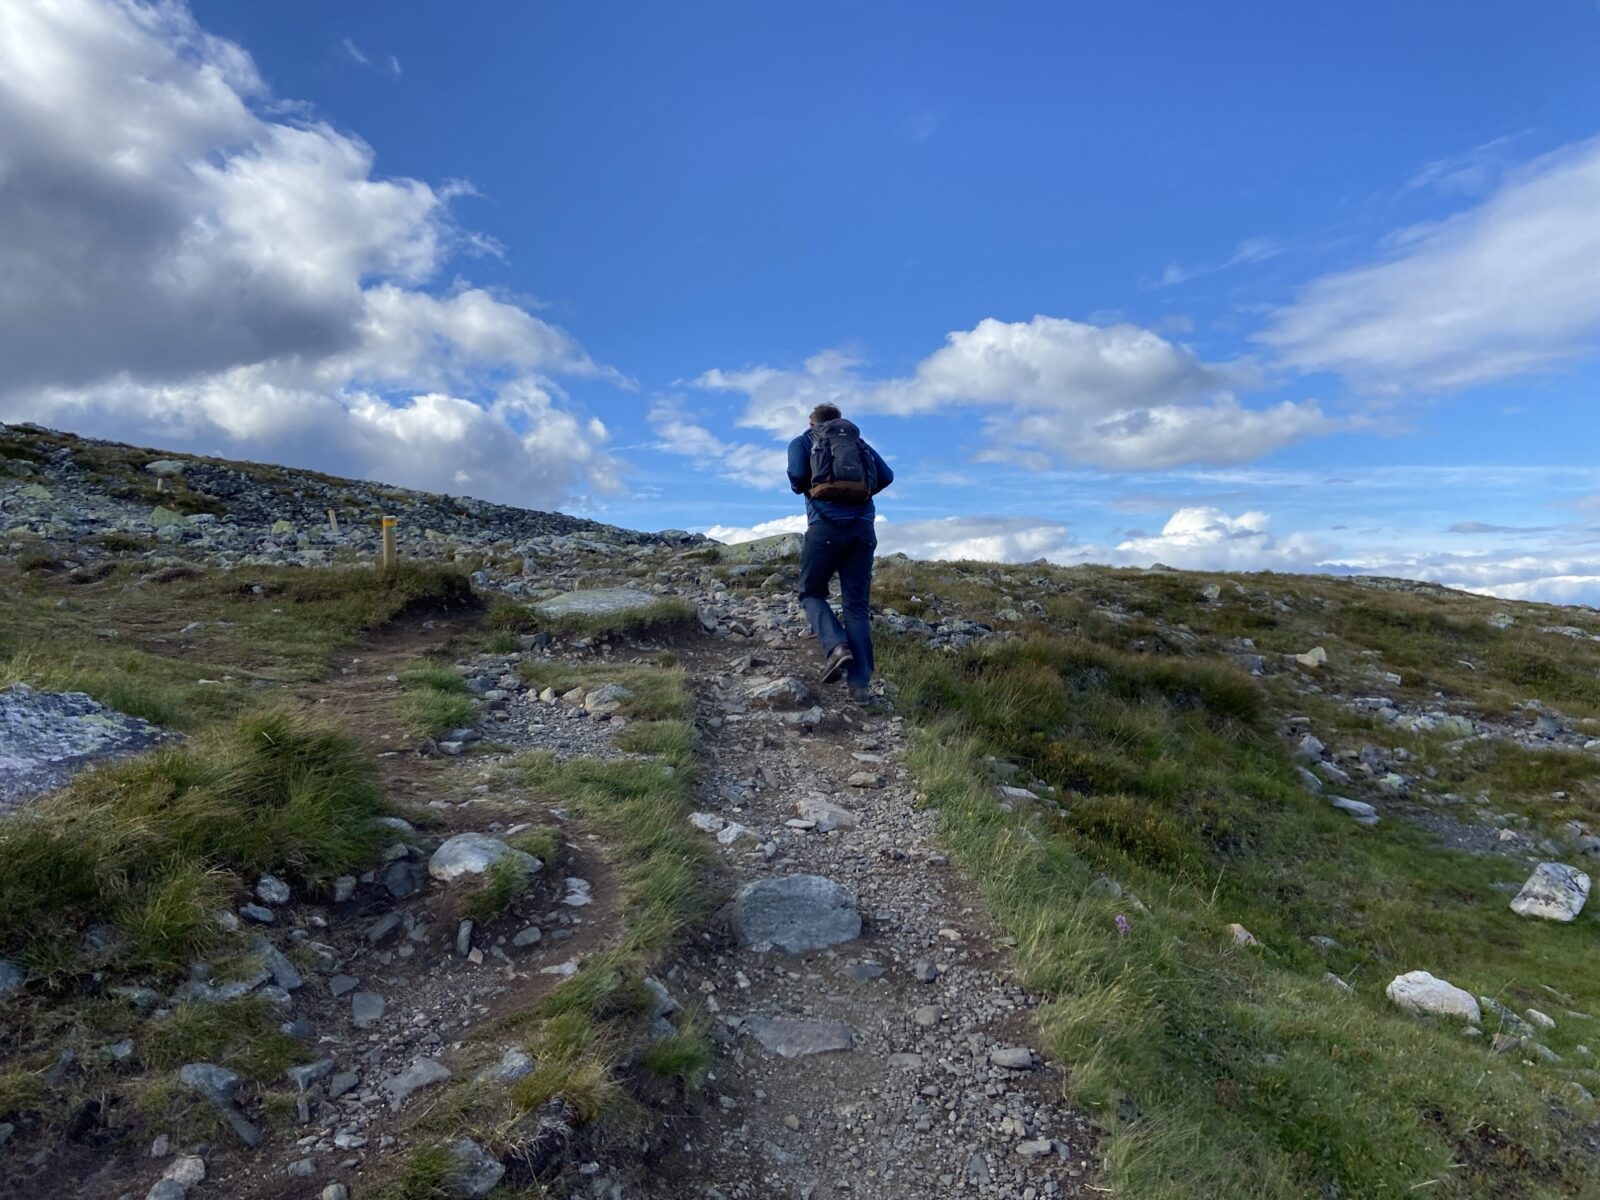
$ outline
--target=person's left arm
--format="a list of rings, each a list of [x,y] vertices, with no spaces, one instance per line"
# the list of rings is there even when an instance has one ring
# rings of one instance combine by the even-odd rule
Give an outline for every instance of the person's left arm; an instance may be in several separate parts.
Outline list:
[[[895,478],[894,473],[882,456],[869,443],[866,447],[873,460],[877,479],[877,486],[873,494],[880,492],[892,484]]]

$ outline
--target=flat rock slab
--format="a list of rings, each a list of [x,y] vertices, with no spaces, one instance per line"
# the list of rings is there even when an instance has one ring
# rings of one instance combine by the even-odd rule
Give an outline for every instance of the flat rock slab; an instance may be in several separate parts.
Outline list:
[[[530,855],[514,849],[498,838],[479,833],[462,833],[448,839],[431,856],[428,866],[429,875],[442,882],[450,882],[464,875],[481,875],[500,859],[510,856],[527,872],[532,873],[541,869],[542,864]]]
[[[39,692],[17,683],[0,691],[0,810],[64,786],[74,774],[95,761],[137,753],[176,736],[168,730],[106,707],[82,692]]]
[[[600,588],[573,591],[540,602],[533,607],[539,614],[548,617],[558,617],[576,615],[605,615],[625,612],[650,606],[657,603],[661,597],[632,588]]]
[[[837,883],[816,875],[794,875],[776,879],[759,879],[745,885],[737,894],[735,905],[735,925],[740,943],[749,946],[772,945],[795,954],[852,941],[860,936],[861,924],[855,895]]]
[[[809,709],[817,703],[817,695],[807,683],[793,676],[787,676],[757,684],[748,691],[748,698],[752,703],[771,709],[795,711]]]
[[[795,1058],[830,1052],[847,1051],[854,1047],[854,1030],[842,1022],[803,1018],[752,1015],[745,1018],[745,1028],[764,1048],[785,1058]]]
[[[1566,864],[1541,862],[1510,904],[1512,911],[1520,915],[1562,922],[1573,921],[1584,907],[1590,891],[1590,878],[1586,873]]]

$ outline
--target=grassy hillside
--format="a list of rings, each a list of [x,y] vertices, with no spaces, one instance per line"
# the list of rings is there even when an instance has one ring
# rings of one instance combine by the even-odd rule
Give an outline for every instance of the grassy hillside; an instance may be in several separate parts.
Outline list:
[[[1543,715],[1577,728],[1599,730],[1600,646],[1569,627],[1600,633],[1593,616],[1418,589],[1395,591],[1344,581],[900,563],[882,572],[880,599],[906,613],[987,618],[1019,635],[949,654],[900,639],[885,649],[884,670],[920,734],[917,770],[947,838],[1019,945],[1027,983],[1049,999],[1041,1014],[1047,1051],[1069,1066],[1069,1089],[1107,1122],[1111,1184],[1127,1198],[1450,1196],[1541,1197],[1599,1195],[1589,1042],[1600,1036],[1595,917],[1564,925],[1513,915],[1507,902],[1529,872],[1526,856],[1451,850],[1444,843],[1509,828],[1523,852],[1580,863],[1566,821],[1593,816],[1600,761],[1591,752],[1522,748],[1506,737],[1403,729],[1361,704],[1371,695],[1521,729]],[[1480,1036],[1401,1013],[1383,995],[1394,975],[1422,968],[1519,1013],[1532,1006],[1556,1018],[1539,1042],[1493,1051],[1502,1020],[1486,1010]],[[1415,780],[1402,796],[1363,776],[1324,789],[1377,805],[1381,823],[1362,828],[1311,789],[1291,754],[1308,727],[1334,752],[1374,745]],[[1322,645],[1328,665],[1310,668],[1288,658]],[[1028,786],[1038,799],[996,797],[1000,784]]]

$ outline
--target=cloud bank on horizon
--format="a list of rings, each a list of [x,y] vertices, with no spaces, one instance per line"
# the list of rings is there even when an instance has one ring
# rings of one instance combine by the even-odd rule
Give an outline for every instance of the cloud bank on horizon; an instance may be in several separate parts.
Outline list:
[[[783,478],[783,445],[823,400],[859,419],[902,477],[883,505],[880,545],[925,557],[1382,573],[1426,578],[1506,597],[1600,604],[1600,469],[1590,469],[1600,318],[1600,141],[1591,131],[1536,151],[1524,133],[1490,140],[1454,158],[1431,156],[1312,217],[1303,201],[1245,215],[1287,232],[1216,238],[1175,222],[1148,234],[1173,246],[1164,269],[1117,261],[1124,282],[1041,286],[1044,270],[1012,269],[1004,287],[940,294],[940,311],[964,314],[959,328],[888,311],[835,337],[794,346],[814,316],[776,312],[697,320],[693,350],[663,322],[659,331],[581,317],[596,355],[529,297],[577,288],[515,263],[521,240],[550,248],[516,193],[491,195],[494,229],[473,229],[457,214],[480,195],[472,182],[380,174],[378,150],[306,100],[278,95],[244,43],[208,31],[185,4],[126,0],[14,0],[0,8],[0,416],[140,442],[292,464],[538,507],[565,506],[633,524],[685,524],[731,541],[799,527]],[[359,109],[357,87],[410,89],[431,78],[428,17],[409,13],[391,27],[329,30],[319,79]],[[537,164],[554,179],[584,179],[588,166],[662,171],[644,147],[572,140],[569,160]],[[960,102],[931,123],[900,114],[891,123],[907,154],[961,156]],[[630,290],[630,277],[590,271],[581,284],[602,296]],[[657,175],[628,216],[666,218]],[[925,253],[936,258],[948,225],[932,193]],[[491,86],[480,115],[487,129],[504,121]],[[531,116],[559,125],[582,118],[574,107]],[[483,145],[486,167],[516,147],[503,140]],[[702,241],[683,239],[684,262],[708,258]],[[598,216],[573,236],[616,235]],[[681,305],[694,318],[698,291],[685,279]],[[673,92],[647,98],[672,121]],[[1048,294],[1060,303],[1043,313],[1026,298]],[[1544,444],[1552,416],[1571,420]],[[1019,230],[1021,252],[1044,236]]]

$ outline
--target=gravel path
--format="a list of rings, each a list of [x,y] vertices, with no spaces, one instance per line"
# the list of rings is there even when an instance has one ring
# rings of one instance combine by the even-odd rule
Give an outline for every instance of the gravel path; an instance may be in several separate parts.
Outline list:
[[[644,1187],[647,1197],[915,1198],[961,1195],[1026,1198],[1079,1195],[1093,1162],[1094,1134],[1087,1119],[1063,1106],[1060,1072],[1039,1058],[1031,1013],[1034,1002],[1012,976],[1003,941],[977,908],[972,887],[932,842],[936,816],[919,808],[906,766],[907,735],[901,718],[866,714],[829,688],[821,710],[775,711],[750,698],[776,678],[816,679],[816,667],[791,601],[753,602],[745,623],[768,631],[754,659],[721,648],[689,663],[701,686],[704,771],[701,809],[752,831],[720,850],[735,890],[754,881],[812,874],[841,885],[857,897],[863,932],[858,939],[804,954],[741,944],[733,931],[699,949],[668,972],[675,992],[702,997],[719,1047],[715,1070],[720,1106],[682,1139],[675,1159]]]

